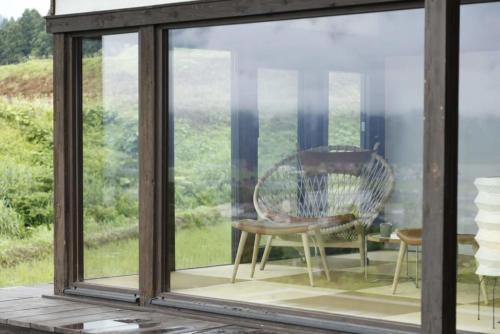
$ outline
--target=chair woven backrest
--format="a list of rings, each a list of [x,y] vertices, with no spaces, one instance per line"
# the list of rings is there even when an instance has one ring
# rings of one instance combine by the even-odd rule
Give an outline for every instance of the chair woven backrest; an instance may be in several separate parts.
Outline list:
[[[291,223],[297,222],[324,223],[336,221],[339,215],[353,214],[360,224],[368,228],[379,214],[394,188],[394,177],[392,169],[382,157],[373,151],[365,150],[351,146],[325,146],[299,152],[292,154],[275,165],[259,180],[254,193],[254,204],[259,217],[276,222]]]

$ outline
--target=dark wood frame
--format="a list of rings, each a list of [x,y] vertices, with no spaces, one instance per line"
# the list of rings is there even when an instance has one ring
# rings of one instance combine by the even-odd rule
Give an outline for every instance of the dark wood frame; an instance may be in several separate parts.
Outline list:
[[[47,28],[49,32],[56,33],[99,30],[155,25],[202,22],[206,24],[220,24],[222,20],[237,19],[240,23],[242,18],[248,17],[253,21],[259,20],[266,21],[280,19],[286,12],[287,18],[313,16],[339,15],[353,12],[390,10],[394,9],[423,7],[423,0],[316,0],[312,1],[304,0],[241,0],[237,1],[231,0],[197,0],[193,1],[163,5],[76,14],[47,16]]]
[[[78,46],[81,36],[117,33],[131,28],[139,32],[140,56],[140,134],[140,282],[139,291],[142,304],[165,302],[179,305],[186,300],[194,305],[211,304],[198,299],[164,292],[169,290],[169,270],[173,263],[174,234],[172,192],[167,174],[173,152],[168,147],[168,72],[166,31],[173,28],[253,22],[416,8],[426,7],[425,98],[424,188],[424,238],[422,314],[422,333],[455,333],[456,277],[456,210],[458,119],[458,80],[459,0],[391,0],[268,0],[205,0],[166,5],[71,15],[47,16],[47,29],[54,34],[54,84],[55,238],[55,294],[63,294],[66,289],[81,286],[89,288],[82,280],[81,251],[82,244],[81,215],[81,133],[79,126],[79,62],[81,51]],[[387,326],[383,322],[328,315],[329,319],[367,326]],[[415,326],[400,325],[402,330],[415,331]],[[311,312],[298,312],[306,316],[323,317]],[[211,301],[221,307],[235,303]],[[269,307],[258,306],[262,310],[277,310]],[[298,314],[297,311],[283,310],[288,314]],[[466,3],[490,1],[470,0]]]
[[[459,117],[458,112],[459,78],[460,0],[426,0],[425,83],[424,93],[425,97],[424,108],[424,148],[423,217],[423,269],[422,310],[422,333],[452,333],[456,331],[456,312],[457,228],[458,139]]]
[[[54,213],[55,217],[54,228],[54,260],[55,270],[54,285],[56,294],[61,294],[69,287],[71,283],[77,280],[77,266],[75,262],[76,235],[74,214],[75,210],[75,196],[77,181],[75,169],[76,157],[74,156],[76,131],[75,125],[75,110],[73,98],[75,96],[74,81],[71,76],[73,59],[73,40],[63,34],[54,34],[54,84],[54,105],[54,177],[55,181],[54,194]]]
[[[113,288],[85,282],[84,277],[83,247],[84,243],[83,220],[83,158],[82,123],[82,39],[86,37],[93,37],[120,32],[121,33],[140,32],[133,29],[122,29],[114,31],[76,33],[68,34],[54,34],[54,127],[60,127],[54,130],[54,141],[55,209],[54,248],[55,268],[65,268],[61,270],[55,270],[55,290],[57,295],[77,289],[108,291],[114,294],[137,296],[138,289]],[[139,115],[140,121],[148,122],[147,116]],[[140,152],[148,152],[148,148],[141,148]]]

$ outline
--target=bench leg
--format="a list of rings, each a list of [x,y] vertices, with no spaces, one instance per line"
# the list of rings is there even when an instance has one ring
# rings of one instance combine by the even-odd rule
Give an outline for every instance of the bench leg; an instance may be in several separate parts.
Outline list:
[[[260,234],[256,234],[255,237],[253,250],[252,259],[251,274],[251,278],[255,277],[254,276],[255,268],[257,260],[260,242],[261,235]]]
[[[303,233],[302,235],[301,233],[304,251],[306,260],[310,283],[311,286],[314,287],[313,274],[312,269],[311,258],[308,235],[307,233]]]
[[[234,265],[231,283],[235,283],[236,276],[238,269],[243,253],[246,241],[248,234],[248,232],[242,231],[236,257]]]
[[[330,276],[329,270],[327,262],[325,249],[323,241],[321,234],[319,230],[315,230],[315,235],[319,250],[324,270],[328,281],[331,281]]]
[[[268,237],[262,259],[261,258],[260,270],[264,270],[264,269],[270,253],[272,245],[272,241],[274,237],[275,236],[268,236]]]
[[[402,266],[407,249],[407,245],[405,242],[401,241],[400,246],[400,248],[397,261],[396,268],[393,281],[392,290],[392,294],[394,295],[396,291],[400,276],[401,272]]]

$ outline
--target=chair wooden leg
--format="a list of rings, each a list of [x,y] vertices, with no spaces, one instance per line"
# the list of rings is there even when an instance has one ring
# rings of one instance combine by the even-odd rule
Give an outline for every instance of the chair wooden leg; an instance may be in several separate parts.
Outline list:
[[[480,286],[483,297],[483,298],[485,305],[488,305],[489,302],[486,288],[485,279],[482,277],[484,276],[479,275],[478,278],[480,282]],[[477,243],[475,241],[472,243],[472,247],[474,254],[478,251],[479,247]]]
[[[275,236],[268,236],[268,237],[262,259],[261,260],[260,266],[260,270],[264,270],[264,269],[270,253],[272,245],[272,241],[274,237]]]
[[[400,276],[403,262],[404,260],[407,249],[407,245],[405,242],[401,241],[400,246],[400,248],[397,261],[396,268],[393,281],[392,290],[392,294],[394,295],[396,291]]]
[[[302,236],[302,241],[306,260],[307,268],[309,276],[310,284],[313,288],[314,287],[313,274],[312,269],[311,258],[308,235],[307,233],[304,233],[300,236]]]
[[[360,231],[362,232],[358,233],[359,248],[361,265],[362,268],[365,268],[367,260],[366,257],[367,257],[366,242],[364,232]]]
[[[317,230],[315,230],[315,236],[318,246],[323,266],[325,273],[326,276],[328,281],[331,281],[330,276],[326,255],[325,249],[322,237],[320,232],[317,228]]]
[[[236,278],[236,276],[238,269],[243,253],[246,241],[248,234],[248,232],[242,231],[236,257],[234,265],[232,277],[231,282],[234,283]]]
[[[252,279],[254,276],[255,268],[257,260],[260,242],[261,235],[260,234],[256,234],[255,237],[253,251],[252,258],[251,275],[250,275]]]

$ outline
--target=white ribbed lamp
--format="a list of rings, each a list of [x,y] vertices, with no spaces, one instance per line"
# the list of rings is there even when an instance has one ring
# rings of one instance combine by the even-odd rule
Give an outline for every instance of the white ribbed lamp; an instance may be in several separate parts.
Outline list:
[[[500,276],[500,177],[492,178],[477,178],[474,183],[479,192],[475,200],[478,209],[478,213],[475,220],[479,228],[476,236],[476,240],[479,245],[479,249],[475,255],[478,266],[476,272],[477,275],[486,276],[491,276],[495,277]]]

